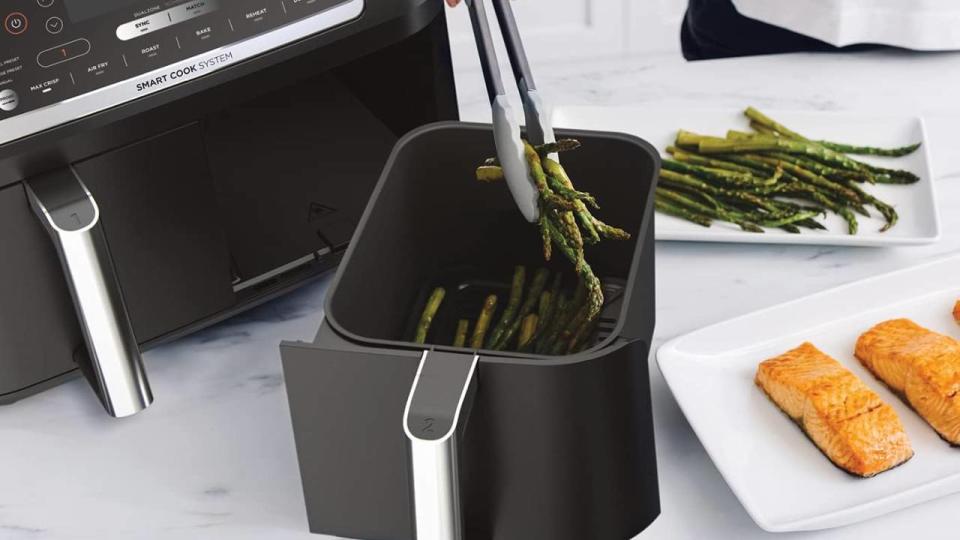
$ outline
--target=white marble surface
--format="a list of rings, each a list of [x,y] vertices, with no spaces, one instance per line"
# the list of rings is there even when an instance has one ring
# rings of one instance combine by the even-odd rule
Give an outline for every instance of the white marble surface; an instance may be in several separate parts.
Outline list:
[[[158,401],[144,414],[118,422],[105,416],[84,382],[78,380],[0,410],[0,539],[310,539],[307,529],[277,346],[280,339],[309,339],[320,322],[325,280],[193,337],[147,353],[145,360]],[[536,66],[539,86],[558,104],[658,104],[694,108],[754,105],[771,108],[872,111],[923,114],[931,124],[938,176],[960,173],[960,163],[951,159],[960,140],[948,131],[960,115],[954,96],[960,85],[960,55],[941,54],[922,56],[899,53],[876,53],[844,56],[796,55],[687,64],[673,55],[586,64]],[[870,249],[658,243],[658,321],[656,343],[707,324],[856,279],[902,267],[960,249],[960,217],[950,210],[960,206],[960,182],[947,179],[939,184],[945,236],[938,245],[916,248]],[[640,539],[769,538],[751,521],[718,474],[684,420],[655,366],[651,364],[663,512]],[[934,538],[953,535],[952,521],[960,496],[953,496],[851,527],[795,536],[819,540],[870,537],[875,539]],[[459,83],[465,118],[484,119],[482,88],[477,74],[460,74]]]

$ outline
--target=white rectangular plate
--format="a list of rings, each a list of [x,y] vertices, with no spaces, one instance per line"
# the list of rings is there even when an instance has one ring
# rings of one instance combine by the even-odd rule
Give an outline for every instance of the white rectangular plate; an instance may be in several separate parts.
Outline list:
[[[909,170],[922,177],[920,183],[908,186],[891,185],[863,186],[867,191],[894,206],[900,214],[899,224],[883,234],[878,231],[885,223],[871,207],[873,219],[857,215],[860,225],[858,235],[849,235],[844,220],[832,213],[820,221],[829,228],[825,231],[804,230],[800,235],[770,228],[764,233],[748,233],[729,223],[716,222],[708,229],[678,218],[657,213],[655,223],[657,240],[871,246],[928,244],[940,239],[940,223],[924,125],[920,118],[899,116],[869,116],[835,113],[764,110],[768,115],[808,137],[855,144],[890,147],[922,142],[922,148],[909,156],[899,158],[857,157],[865,161],[887,167]],[[681,128],[704,134],[723,136],[730,128],[749,132],[749,123],[741,110],[719,109],[671,109],[667,108],[571,106],[557,108],[553,114],[554,125],[560,127],[624,132],[636,135],[650,142],[663,154]]]
[[[960,294],[960,257],[954,257],[834,289],[699,330],[666,343],[657,353],[659,366],[681,409],[725,480],[760,527],[773,532],[821,529],[849,524],[960,491],[960,449],[949,446],[922,419],[860,365],[852,353],[858,336],[876,323],[906,316],[929,329],[960,338],[960,328],[950,314]],[[913,444],[915,456],[902,466],[868,479],[852,477],[834,466],[801,431],[752,382],[758,363],[795,347],[808,340],[854,372],[896,410]]]

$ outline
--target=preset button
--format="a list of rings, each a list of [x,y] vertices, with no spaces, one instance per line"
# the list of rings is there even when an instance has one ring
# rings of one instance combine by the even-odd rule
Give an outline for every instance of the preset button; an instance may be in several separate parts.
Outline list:
[[[11,112],[17,108],[19,104],[19,96],[13,89],[6,89],[1,91],[0,92],[0,111]]]

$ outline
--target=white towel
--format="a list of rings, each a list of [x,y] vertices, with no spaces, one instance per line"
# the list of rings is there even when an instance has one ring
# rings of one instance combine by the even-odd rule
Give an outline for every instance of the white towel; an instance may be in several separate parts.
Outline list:
[[[928,51],[960,49],[960,0],[733,0],[735,7],[743,15],[839,46],[864,43],[879,44]]]

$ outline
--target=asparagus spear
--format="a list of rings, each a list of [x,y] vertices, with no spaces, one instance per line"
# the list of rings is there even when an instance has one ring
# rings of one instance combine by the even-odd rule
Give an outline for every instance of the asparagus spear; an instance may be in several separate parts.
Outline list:
[[[521,352],[525,352],[533,348],[540,337],[552,324],[559,304],[562,296],[560,289],[562,282],[562,274],[557,273],[554,278],[551,288],[542,293],[538,309],[538,315],[539,321],[537,329],[531,340],[526,347],[520,348]]]
[[[585,240],[593,244],[600,242],[600,236],[594,224],[592,215],[582,200],[574,202],[574,209],[577,219],[585,234]],[[572,189],[573,185],[563,167],[557,162],[546,157],[543,161],[544,168],[547,174],[556,181],[567,188]]]
[[[585,304],[587,297],[587,288],[584,281],[580,279],[572,298],[565,306],[564,310],[558,314],[557,320],[549,335],[545,336],[542,352],[552,354],[560,354],[564,350],[557,345],[562,343],[561,339],[564,331],[578,315],[584,311]]]
[[[577,207],[577,203],[584,204],[588,204],[594,208],[599,208],[597,201],[591,194],[573,189],[572,184],[568,185],[563,183],[553,174],[547,169],[547,176],[548,184],[552,190],[562,197],[574,202],[575,208]],[[544,158],[544,165],[553,161],[548,158]]]
[[[671,204],[659,198],[655,198],[655,209],[660,212],[680,218],[708,228],[712,225],[712,221],[711,217],[677,206]]]
[[[551,154],[561,153],[575,150],[581,147],[581,143],[577,140],[573,139],[562,139],[553,143],[549,143],[542,145],[538,145],[534,147],[537,153],[543,157],[547,157]],[[495,156],[484,160],[484,165],[491,166],[499,165],[499,160]]]
[[[591,318],[599,314],[602,308],[604,300],[602,286],[589,264],[584,261],[578,269],[581,283],[584,283],[587,293],[587,300],[586,304],[589,316]],[[576,264],[577,260],[577,254],[573,247],[570,246],[567,239],[563,237],[553,220],[548,219],[547,222],[553,242],[567,258]]]
[[[865,170],[865,165],[850,158],[843,154],[831,150],[812,142],[769,137],[744,140],[732,140],[708,137],[702,137],[698,147],[699,152],[705,154],[747,153],[766,152],[784,152],[809,156],[831,165],[835,165],[847,169],[861,171]]]
[[[559,292],[554,301],[555,305],[548,321],[543,322],[538,330],[538,334],[534,341],[533,346],[534,351],[538,354],[544,354],[548,349],[550,337],[559,325],[569,306],[571,300]]]
[[[541,293],[538,305],[537,314],[540,321],[546,321],[546,317],[549,315],[550,307],[552,304],[552,291],[546,290]]]
[[[889,184],[913,184],[921,181],[918,175],[908,171],[884,168],[867,164],[863,164],[864,168],[873,173],[876,183]]]
[[[852,145],[822,140],[817,141],[817,143],[829,149],[842,153],[860,155],[872,155],[876,156],[899,157],[908,155],[920,148],[921,143],[916,143],[901,147],[885,148]]]
[[[478,167],[476,171],[476,180],[483,182],[496,182],[505,180],[504,171],[499,165],[485,165],[484,166]]]
[[[566,152],[578,149],[581,145],[579,141],[575,139],[560,139],[555,142],[537,146],[535,148],[538,154],[544,157],[548,156],[551,154]]]
[[[741,186],[748,185],[772,185],[778,180],[774,176],[772,182],[768,179],[760,181],[751,174],[743,173],[736,173],[689,164],[665,158],[662,162],[662,169],[669,171],[690,175],[709,181]]]
[[[866,192],[854,184],[849,184],[850,188],[856,190],[865,201],[875,207],[881,214],[885,218],[886,222],[885,226],[879,232],[885,232],[894,226],[898,223],[899,216],[896,210],[890,205],[880,200]]]
[[[744,113],[750,120],[775,132],[780,134],[785,137],[801,140],[807,140],[803,136],[778,123],[765,115],[755,108],[751,106],[746,109]]]
[[[527,141],[523,141],[525,157],[527,161],[531,176],[540,194],[541,200],[547,204],[547,206],[569,210],[573,209],[574,205],[574,201],[566,199],[556,194],[549,186],[547,176],[544,171],[540,156],[533,147]]]
[[[875,183],[876,181],[873,174],[863,171],[854,171],[838,169],[828,166],[814,160],[795,155],[782,153],[770,153],[769,156],[785,161],[793,163],[823,177],[834,180],[841,181],[851,180],[861,182]]]
[[[518,347],[522,349],[528,346],[533,337],[538,325],[539,318],[537,314],[532,313],[524,317],[521,325],[520,334],[518,340]]]
[[[750,158],[781,168],[786,171],[813,184],[836,192],[842,195],[847,199],[853,202],[861,202],[857,193],[845,186],[822,177],[799,166],[793,163],[775,158],[761,155],[748,155]]]
[[[592,345],[590,338],[595,332],[600,322],[599,317],[586,327],[586,330],[583,335],[573,346],[571,352],[576,353],[581,352]]]
[[[922,145],[918,143],[896,148],[881,148],[865,146],[858,146],[821,140],[813,142],[832,151],[848,154],[900,157],[911,154]],[[799,133],[792,131],[768,117],[753,107],[748,107],[745,113],[753,122],[775,133],[794,139],[806,141],[811,141]]]
[[[515,267],[512,283],[511,291],[507,305],[498,323],[494,328],[486,342],[486,349],[493,349],[516,316],[523,297],[523,293],[526,277],[526,268],[521,265]]]
[[[550,273],[546,268],[541,268],[536,272],[528,293],[517,315],[499,339],[487,347],[494,350],[503,350],[507,348],[509,344],[521,329],[523,319],[533,312],[547,283]]]
[[[743,219],[737,215],[722,208],[711,208],[695,201],[679,193],[659,187],[656,190],[655,197],[680,206],[685,207],[699,213],[736,224],[746,231],[758,233],[764,233],[763,229],[756,224]]]
[[[466,343],[466,341],[469,329],[469,320],[463,319],[458,321],[458,325],[457,327],[453,344],[454,347],[463,347]]]
[[[548,225],[548,211],[541,202],[540,207],[540,216],[538,222],[538,227],[540,230],[543,249],[544,260],[548,262],[552,260],[552,241]]]
[[[584,325],[589,324],[593,319],[589,317],[585,308],[576,311],[575,315],[569,322],[560,334],[551,351],[551,354],[558,355],[571,352],[574,337]]]
[[[433,291],[426,304],[417,326],[414,342],[421,344],[426,342],[427,335],[434,317],[442,302],[446,293],[445,288],[439,287]]]
[[[599,322],[599,317],[597,317],[592,320],[588,321],[581,325],[568,344],[567,354],[572,354],[581,351],[588,346],[590,342],[590,338],[596,329]]]
[[[497,295],[490,295],[486,298],[476,323],[471,340],[470,348],[479,349],[483,347],[484,340],[491,321],[496,310],[498,299]]]
[[[685,151],[675,146],[669,146],[665,149],[677,161],[709,168],[714,169],[726,170],[732,172],[743,173],[747,175],[754,175],[757,171],[750,167],[745,166]]]

